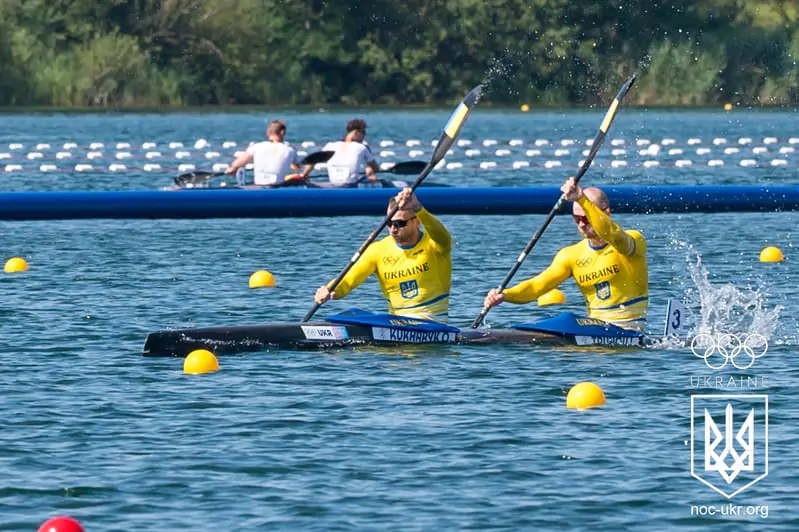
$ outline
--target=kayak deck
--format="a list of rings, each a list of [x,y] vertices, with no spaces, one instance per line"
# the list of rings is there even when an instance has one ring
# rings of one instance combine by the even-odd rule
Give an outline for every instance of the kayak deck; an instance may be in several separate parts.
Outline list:
[[[142,352],[142,356],[157,357],[184,357],[196,349],[206,349],[220,355],[260,351],[269,348],[278,348],[303,350],[333,348],[357,345],[465,344],[508,343],[523,344],[574,345],[574,341],[566,337],[548,333],[513,329],[463,329],[458,332],[442,331],[426,332],[378,328],[366,325],[349,324],[345,325],[322,321],[302,323],[293,322],[155,331],[148,335]]]

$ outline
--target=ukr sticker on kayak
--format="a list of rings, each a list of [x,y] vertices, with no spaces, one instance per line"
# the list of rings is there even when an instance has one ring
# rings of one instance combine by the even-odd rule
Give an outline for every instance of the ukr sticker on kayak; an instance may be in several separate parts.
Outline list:
[[[406,299],[412,299],[418,296],[419,292],[418,285],[416,280],[408,280],[400,283],[399,287],[401,292],[402,297]]]
[[[300,326],[307,340],[340,340],[349,338],[346,327],[340,326]]]

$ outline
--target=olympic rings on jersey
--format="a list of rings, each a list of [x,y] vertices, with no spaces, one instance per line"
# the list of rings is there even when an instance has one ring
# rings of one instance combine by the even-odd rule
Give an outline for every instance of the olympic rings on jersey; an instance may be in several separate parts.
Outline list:
[[[576,260],[575,262],[578,267],[584,267],[590,265],[593,261],[593,259],[589,257],[584,257]]]
[[[724,368],[729,361],[736,369],[743,370],[751,368],[757,359],[765,355],[768,349],[767,339],[762,335],[755,333],[740,337],[734,334],[724,333],[715,336],[703,333],[694,337],[691,342],[691,348],[693,355],[704,360],[707,366],[711,369],[716,370]],[[715,365],[710,358],[714,356],[724,359],[719,365]],[[743,357],[743,362],[739,362],[739,357]]]

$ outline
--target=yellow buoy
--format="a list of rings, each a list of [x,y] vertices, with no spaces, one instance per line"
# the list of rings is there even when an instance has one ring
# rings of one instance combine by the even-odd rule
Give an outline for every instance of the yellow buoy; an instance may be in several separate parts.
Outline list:
[[[733,104],[728,102],[724,104],[724,109],[725,111],[729,111],[733,109]]]
[[[184,373],[196,375],[217,371],[219,368],[219,364],[215,355],[211,352],[205,349],[198,349],[191,352],[184,360]]]
[[[520,108],[522,112],[527,112],[530,110],[530,106],[527,104],[522,104]]]
[[[255,272],[250,276],[249,281],[249,288],[275,287],[275,280],[273,276],[270,272],[264,270],[260,270]]]
[[[782,252],[778,247],[770,246],[763,249],[760,254],[759,258],[761,262],[781,262],[784,260],[784,256]]]
[[[601,388],[593,382],[582,382],[573,386],[567,394],[566,404],[567,408],[584,409],[601,406],[606,403],[605,396]]]
[[[18,257],[13,257],[6,262],[4,267],[4,271],[8,273],[14,273],[28,270],[28,265],[26,261],[22,258]]]
[[[566,297],[561,291],[557,289],[553,289],[539,297],[537,301],[538,306],[545,306],[559,304],[566,304]]]

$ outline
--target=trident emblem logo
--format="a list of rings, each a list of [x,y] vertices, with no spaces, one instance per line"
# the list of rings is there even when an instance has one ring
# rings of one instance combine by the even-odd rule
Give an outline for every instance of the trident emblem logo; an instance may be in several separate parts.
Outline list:
[[[691,474],[707,486],[729,499],[753,485],[768,474],[768,395],[691,395]]]

